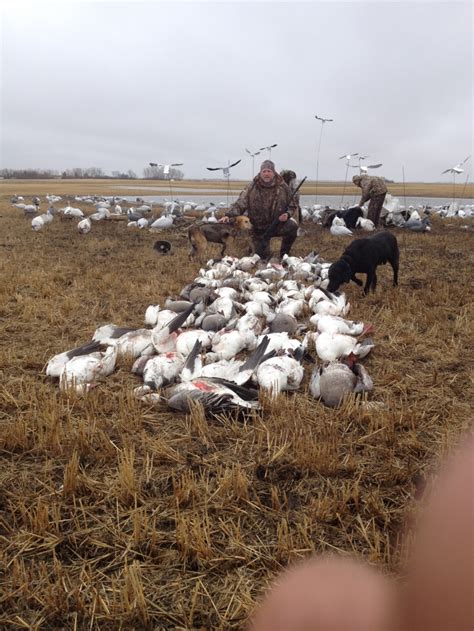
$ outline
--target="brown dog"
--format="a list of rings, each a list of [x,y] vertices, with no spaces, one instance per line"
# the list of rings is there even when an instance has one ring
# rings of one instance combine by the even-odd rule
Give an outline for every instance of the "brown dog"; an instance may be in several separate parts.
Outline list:
[[[191,245],[191,249],[189,253],[189,258],[193,258],[196,254],[201,255],[205,250],[208,243],[213,243],[222,244],[221,257],[223,257],[229,243],[233,242],[235,237],[250,231],[251,225],[248,217],[244,215],[240,215],[234,218],[231,218],[229,223],[198,223],[191,225],[188,231],[188,237]]]

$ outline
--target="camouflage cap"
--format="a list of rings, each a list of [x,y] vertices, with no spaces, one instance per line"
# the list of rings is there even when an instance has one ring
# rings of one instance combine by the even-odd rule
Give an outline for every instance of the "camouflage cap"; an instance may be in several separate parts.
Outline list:
[[[271,170],[274,172],[276,172],[275,166],[274,162],[268,159],[263,161],[260,167],[260,171],[267,169]]]

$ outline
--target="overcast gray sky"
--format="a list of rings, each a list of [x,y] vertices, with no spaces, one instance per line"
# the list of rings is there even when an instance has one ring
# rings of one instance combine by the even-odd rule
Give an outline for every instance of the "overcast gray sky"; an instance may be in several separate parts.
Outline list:
[[[223,166],[242,157],[242,162],[231,171],[234,178],[250,179],[253,161],[244,151],[278,143],[271,153],[278,169],[291,168],[301,177],[315,178],[321,127],[314,114],[335,120],[324,125],[319,156],[319,179],[345,179],[345,162],[338,157],[353,152],[370,155],[366,163],[384,163],[375,173],[400,182],[404,168],[406,181],[451,181],[452,175],[440,173],[472,154],[473,126],[473,6],[470,1],[282,2],[166,2],[66,1],[56,2],[4,0],[1,11],[1,168],[47,168],[100,167],[107,173],[131,169],[141,176],[148,162],[182,162],[186,178],[209,178],[208,166]],[[472,171],[472,157],[457,180],[462,183]],[[267,154],[255,157],[255,168]]]

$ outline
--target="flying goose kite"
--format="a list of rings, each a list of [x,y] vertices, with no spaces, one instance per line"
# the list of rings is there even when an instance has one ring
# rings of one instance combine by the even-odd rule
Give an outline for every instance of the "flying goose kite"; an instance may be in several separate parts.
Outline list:
[[[271,158],[271,152],[272,148],[279,146],[277,144],[277,143],[272,144],[272,145],[260,148],[259,151],[267,150],[268,152],[269,158]]]
[[[368,169],[373,169],[381,167],[384,163],[379,163],[371,165],[367,165],[365,166],[361,165],[361,160],[366,160],[369,156],[367,155],[365,156],[359,156],[358,161],[359,159],[359,164],[357,165],[350,164],[348,165],[352,168],[359,168],[360,172],[360,174],[364,174],[368,173]]]
[[[151,162],[149,163],[150,167],[158,167],[163,168],[163,174],[165,175],[169,175],[171,166],[172,167],[176,167],[183,166],[184,163],[179,163],[163,164]]]
[[[165,175],[169,175],[171,166],[172,167],[176,167],[183,166],[184,163],[173,163],[169,164],[159,164],[158,166],[163,168],[163,174]]]
[[[273,144],[272,145],[260,148],[259,150],[262,151],[266,149],[267,151],[271,151],[271,149],[277,146],[277,143]]]
[[[350,161],[351,158],[360,155],[357,153],[354,153],[350,154],[346,154],[338,158],[341,159],[347,159],[345,160]]]
[[[335,120],[333,119],[325,118],[315,115],[315,118],[321,121],[322,121],[323,125],[326,122],[332,122]]]
[[[239,160],[235,162],[224,167],[206,167],[207,170],[212,171],[222,170],[223,172],[223,176],[225,177],[229,177],[230,175],[230,168],[234,167],[235,166],[241,162],[241,158]]]
[[[449,172],[455,174],[459,174],[465,171],[460,167],[472,156],[468,156],[467,158],[458,164],[443,171],[442,174],[448,173]]]
[[[248,149],[246,148],[245,150],[252,158],[261,153],[259,152],[263,149],[257,150],[259,151],[252,152]]]

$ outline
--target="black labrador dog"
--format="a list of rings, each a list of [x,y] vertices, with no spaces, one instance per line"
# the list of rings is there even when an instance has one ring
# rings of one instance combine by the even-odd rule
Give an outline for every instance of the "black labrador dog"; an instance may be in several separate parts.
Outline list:
[[[322,225],[325,227],[330,227],[335,216],[339,217],[344,219],[345,224],[347,228],[352,229],[356,229],[356,226],[358,218],[363,216],[363,212],[362,208],[358,207],[355,207],[343,210],[325,209],[322,219]]]
[[[351,280],[360,286],[364,285],[354,274],[364,272],[367,276],[364,288],[364,294],[368,293],[371,287],[374,292],[377,284],[376,270],[377,266],[389,262],[393,270],[393,282],[394,286],[398,284],[399,254],[398,244],[395,236],[386,230],[366,238],[356,239],[345,249],[341,257],[329,267],[328,274],[329,281],[328,292],[336,292],[340,285]]]

